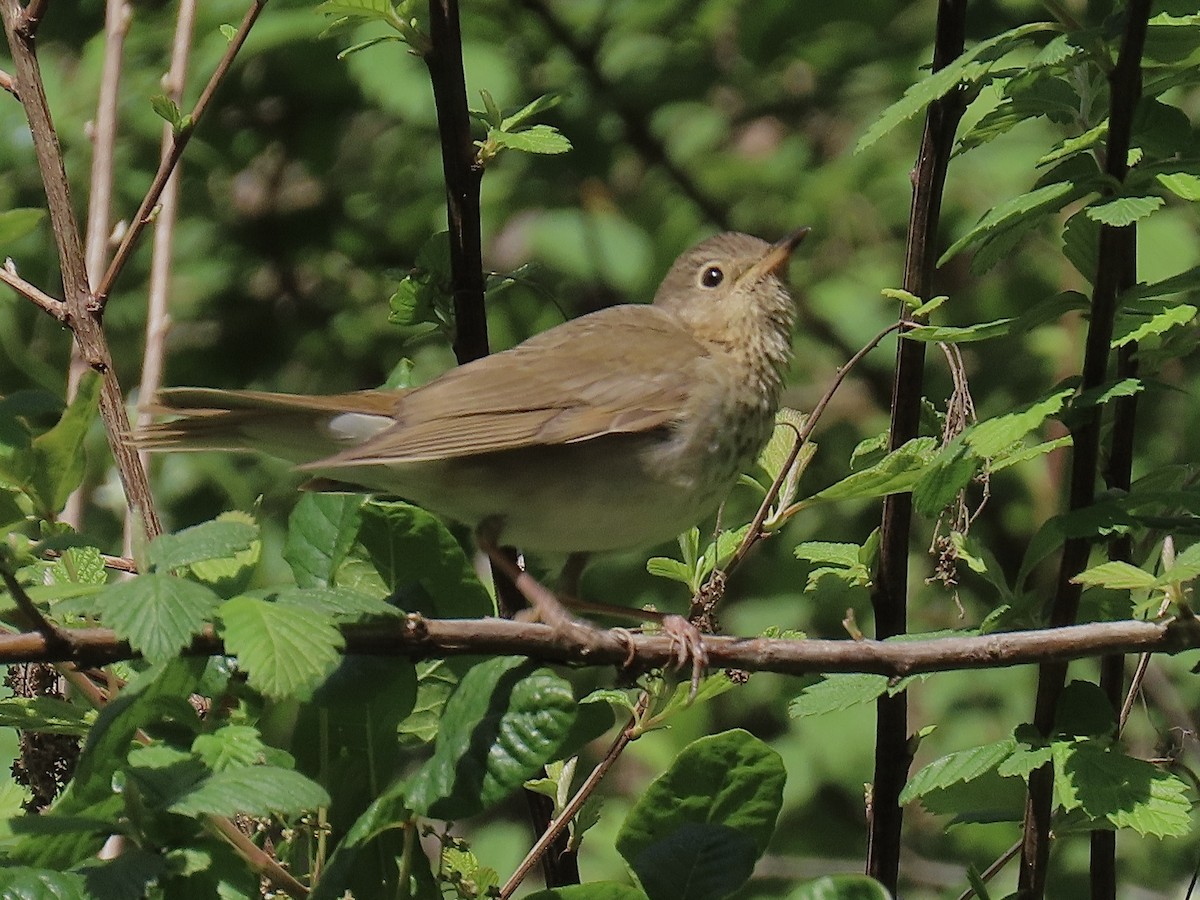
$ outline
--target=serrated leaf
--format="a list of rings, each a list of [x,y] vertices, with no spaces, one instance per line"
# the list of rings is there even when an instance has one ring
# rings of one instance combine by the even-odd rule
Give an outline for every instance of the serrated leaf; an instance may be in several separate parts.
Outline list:
[[[914,509],[921,515],[935,519],[942,510],[951,505],[962,491],[966,489],[983,465],[983,459],[968,450],[964,443],[955,441],[948,445],[936,458],[913,487]]]
[[[647,560],[646,567],[648,573],[654,576],[676,581],[690,586],[692,579],[692,570],[681,561],[665,557],[653,557]]]
[[[930,437],[920,437],[909,441],[874,465],[852,474],[808,499],[802,503],[873,498],[911,489],[936,451],[938,441]]]
[[[979,457],[988,458],[999,454],[1063,409],[1072,394],[1071,390],[1062,390],[1028,406],[1024,409],[981,422],[971,427],[963,436],[964,441]]]
[[[90,900],[94,895],[89,891],[83,874],[79,872],[61,872],[48,869],[20,866],[10,866],[0,870],[0,895],[7,900],[69,900]]]
[[[327,0],[316,7],[317,13],[332,17],[341,17],[345,16],[370,20],[376,20],[387,21],[392,11],[390,0]]]
[[[258,539],[258,527],[243,521],[215,520],[184,529],[174,534],[161,535],[151,542],[149,549],[151,565],[162,571],[170,571],[208,560],[233,559],[237,554],[246,550]]]
[[[855,153],[862,152],[903,122],[914,116],[929,104],[962,84],[973,84],[988,74],[1005,54],[1025,43],[1031,35],[1057,27],[1049,23],[1033,23],[1023,25],[984,41],[957,57],[953,62],[908,88],[901,99],[887,108],[860,139],[855,148]]]
[[[329,618],[315,611],[291,605],[280,605],[242,594],[219,606],[218,614],[223,623],[222,634],[227,650],[238,657],[239,665],[247,672],[250,685],[269,697],[308,699],[313,691],[337,666],[345,640]]]
[[[14,697],[0,700],[0,727],[9,727],[29,732],[85,735],[95,722],[96,712],[79,708],[66,701],[50,696]]]
[[[227,724],[212,732],[199,735],[194,739],[191,749],[204,763],[207,768],[217,772],[230,768],[246,767],[262,764],[266,759],[268,749],[256,728],[245,725]]]
[[[537,98],[515,112],[497,122],[501,131],[510,132],[518,126],[526,122],[539,113],[556,106],[562,101],[562,94],[548,93]]]
[[[109,586],[95,596],[95,608],[103,622],[152,663],[164,662],[174,657],[211,618],[222,600],[219,596],[203,585],[157,572],[151,572]]]
[[[963,250],[1005,230],[1016,228],[1050,212],[1057,211],[1073,200],[1089,192],[1090,187],[1072,182],[1060,182],[1047,185],[1010,199],[994,207],[980,219],[976,225],[951,245],[938,261],[938,266],[943,265]]]
[[[1031,447],[1015,447],[1009,451],[1000,453],[989,461],[988,470],[993,473],[1018,464],[1072,445],[1073,441],[1071,436],[1067,435],[1056,439],[1040,443]]]
[[[46,210],[34,208],[19,208],[0,212],[0,247],[13,243],[36,229],[46,214]]]
[[[814,541],[808,541],[797,545],[794,550],[794,554],[797,559],[808,560],[814,563],[848,567],[853,567],[859,564],[860,546],[856,544]]]
[[[1016,749],[1016,743],[1011,737],[1001,741],[951,753],[927,765],[912,776],[901,793],[899,800],[900,804],[906,804],[932,791],[944,789],[961,782],[968,782],[994,769]]]
[[[8,468],[15,481],[33,502],[40,517],[52,521],[66,503],[71,493],[82,483],[86,461],[82,448],[86,434],[97,417],[101,377],[90,369],[81,380],[74,400],[51,429],[33,439],[27,451],[18,454],[10,460]]]
[[[182,117],[181,110],[174,100],[164,95],[151,96],[150,101],[153,111],[177,131],[181,128]]]
[[[1191,202],[1200,201],[1200,175],[1182,172],[1176,173],[1161,173],[1156,176],[1157,181],[1172,193],[1184,200]]]
[[[337,572],[352,547],[360,525],[360,510],[366,499],[362,494],[306,493],[299,501],[289,517],[283,557],[288,563],[299,587],[322,587],[336,584]]]
[[[1122,227],[1127,226],[1150,215],[1165,204],[1163,198],[1155,196],[1148,197],[1123,197],[1100,204],[1087,207],[1084,211],[1088,218],[1113,227]]]
[[[440,722],[434,755],[408,782],[407,800],[412,809],[422,815],[455,819],[477,814],[501,802],[552,759],[574,723],[576,703],[569,684],[548,669],[521,658],[499,657],[472,666],[446,705]]]
[[[1110,561],[1091,568],[1072,578],[1071,582],[1088,587],[1103,587],[1119,590],[1128,590],[1147,589],[1154,586],[1157,577],[1128,563],[1117,561]]]
[[[1134,759],[1116,750],[1102,749],[1091,743],[1075,744],[1060,742],[1055,744],[1055,798],[1065,810],[1079,809],[1092,820],[1104,819],[1120,828],[1129,827],[1140,833],[1158,836],[1180,836],[1190,831],[1190,814],[1189,788],[1182,780],[1142,760]]]
[[[494,603],[476,575],[473,565],[456,539],[436,517],[417,506],[399,501],[374,500],[362,508],[358,540],[366,550],[380,575],[392,591],[405,590],[402,603],[408,611],[417,611],[438,618],[470,618],[495,614]],[[421,593],[413,591],[412,586],[420,586]]]
[[[551,126],[539,124],[520,131],[512,132],[491,129],[488,133],[488,139],[505,148],[536,154],[562,154],[572,149],[572,144],[567,137]]]
[[[54,584],[77,584],[97,587],[106,584],[108,579],[103,556],[96,547],[69,547],[50,568],[48,573]]]
[[[234,767],[214,773],[170,806],[170,811],[181,815],[196,816],[204,814],[230,817],[240,814],[261,817],[273,814],[296,815],[306,811],[329,806],[331,802],[329,795],[321,786],[297,772],[272,766]]]
[[[905,339],[927,342],[962,343],[982,341],[1004,336],[1011,332],[1016,319],[1012,318],[1005,318],[971,326],[917,326],[901,333]]]
[[[874,701],[887,692],[889,684],[888,676],[870,673],[837,673],[825,676],[819,681],[803,689],[801,693],[789,703],[788,710],[790,717],[795,718],[819,715],[843,710]]]
[[[190,573],[198,580],[211,586],[221,594],[227,597],[244,589],[261,555],[262,545],[261,539],[257,537],[245,549],[228,556],[196,561],[189,566]],[[258,529],[257,523],[250,514],[235,509],[220,514],[215,521],[240,523]]]
[[[275,602],[284,606],[294,606],[311,610],[340,622],[355,622],[370,618],[401,616],[400,610],[377,597],[344,587],[326,588],[295,588],[280,590],[275,596]]]
[[[1090,284],[1095,275],[1098,261],[1099,223],[1087,215],[1085,210],[1081,210],[1069,217],[1065,224],[1063,234],[1063,254]]]
[[[1154,315],[1135,328],[1114,337],[1111,343],[1112,348],[1120,347],[1132,342],[1145,340],[1147,337],[1161,335],[1174,328],[1192,323],[1198,311],[1197,307],[1187,304],[1179,304]]]
[[[629,812],[617,837],[616,848],[634,871],[652,900],[669,897],[696,900],[728,896],[748,878],[758,857],[765,851],[781,808],[785,771],[778,753],[745,731],[734,730],[696,740],[681,751],[667,772],[652,783]]]
[[[1195,266],[1176,275],[1151,284],[1140,284],[1125,294],[1128,299],[1152,299],[1179,293],[1194,291],[1200,288],[1200,266]]]

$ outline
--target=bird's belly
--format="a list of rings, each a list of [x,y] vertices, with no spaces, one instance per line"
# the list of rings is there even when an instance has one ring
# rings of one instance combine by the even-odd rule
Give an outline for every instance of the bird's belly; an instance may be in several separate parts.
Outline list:
[[[670,439],[665,435],[614,435],[571,444],[384,467],[357,467],[327,474],[397,494],[440,515],[474,526],[493,517],[501,521],[501,542],[539,553],[601,552],[642,547],[665,541],[694,525],[717,508],[738,475],[726,465],[711,473],[676,464]]]

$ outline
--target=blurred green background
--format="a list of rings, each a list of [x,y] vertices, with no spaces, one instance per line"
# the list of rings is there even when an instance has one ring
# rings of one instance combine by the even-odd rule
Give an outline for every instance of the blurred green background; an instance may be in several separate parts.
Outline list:
[[[566,99],[542,117],[572,140],[572,152],[548,158],[506,152],[485,173],[482,195],[485,267],[500,274],[520,270],[518,283],[488,296],[492,349],[502,349],[560,321],[615,302],[648,300],[676,253],[726,226],[774,239],[801,224],[813,226],[790,275],[802,308],[788,405],[808,409],[844,360],[896,316],[880,289],[899,286],[919,118],[857,156],[853,144],[876,116],[920,76],[931,55],[936,3],[680,0],[479,0],[462,9],[468,92],[475,107],[484,88],[507,110],[554,91]],[[387,323],[388,299],[428,236],[445,228],[441,157],[426,69],[398,43],[336,59],[359,35],[321,36],[325,23],[310,1],[272,0],[184,157],[165,383],[323,393],[380,385],[403,357],[414,361],[413,381],[427,381],[454,362],[438,336],[415,339]],[[793,723],[785,710],[802,681],[756,674],[748,686],[636,743],[608,783],[606,813],[584,846],[584,878],[620,877],[621,863],[611,845],[620,812],[691,737],[720,727],[745,726],[783,752],[788,768],[787,807],[771,850],[742,896],[780,896],[801,876],[860,869],[866,851],[862,785],[871,779],[874,715],[868,706]],[[763,545],[733,581],[721,622],[729,633],[754,634],[771,624],[839,638],[847,608],[870,634],[867,592],[802,596],[807,569],[790,552],[799,540],[863,541],[879,521],[876,503],[817,507]],[[260,502],[266,540],[262,580],[286,578],[277,550],[299,478],[270,460],[201,454],[155,458],[151,475],[168,529]],[[102,1],[52,7],[39,38],[45,77],[81,215],[86,203],[89,139],[102,55]],[[940,725],[920,746],[917,763],[1006,734],[1033,714],[1031,669],[933,676],[911,691],[911,726]],[[937,273],[943,324],[967,324],[1015,314],[1060,291],[1088,287],[1061,255],[1061,228],[1040,228],[982,277],[955,258]],[[167,62],[174,6],[148,1],[136,5],[122,80],[115,216],[132,215],[157,163],[161,122],[149,106]],[[971,388],[981,419],[1032,400],[1078,369],[1085,323],[1070,316],[1026,334],[964,347]],[[1063,134],[1041,119],[951,162],[940,241],[946,247],[992,206],[1033,186],[1035,161]],[[983,867],[1017,839],[1015,824],[945,828],[946,821],[913,807],[906,822],[905,897],[956,897],[968,861]],[[815,435],[819,451],[801,486],[808,494],[844,476],[855,444],[886,429],[894,339],[872,354],[838,394]],[[1065,456],[1055,453],[999,474],[974,532],[1012,576],[1032,532],[1060,506]],[[63,395],[70,343],[56,323],[7,291],[0,294],[0,394],[32,386]],[[1195,457],[1195,370],[1176,361],[1141,399],[1136,476]],[[969,572],[955,592],[927,583],[934,522],[918,520],[914,529],[912,630],[976,625],[997,601]],[[1193,845],[1122,836],[1119,845],[1126,897],[1179,897],[1196,861]],[[141,362],[149,246],[145,241],[114,291],[105,320],[123,386],[136,385]],[[1139,278],[1150,282],[1197,264],[1200,248],[1194,213],[1179,206],[1155,214],[1139,230]],[[0,95],[0,209],[44,204],[20,105]],[[682,587],[648,577],[642,553],[598,561],[587,573],[585,595],[680,609],[686,601]],[[123,502],[100,432],[91,435],[85,531],[108,550],[119,550]],[[242,2],[204,0],[200,14],[185,110],[226,45],[218,26],[241,19]],[[529,843],[519,803],[470,834],[481,860],[506,873]],[[60,290],[49,228],[0,249],[25,277],[55,294]],[[969,4],[969,43],[1046,16],[1039,3],[982,1]],[[1086,841],[1064,837],[1055,853],[1060,897],[1085,896]],[[1134,715],[1132,752],[1152,756],[1171,725],[1158,711]],[[1175,683],[1159,689],[1187,711],[1198,699],[1184,659],[1155,663]],[[940,352],[930,350],[926,395],[940,407],[952,388]],[[1111,4],[1068,2],[1081,21],[1100,21]],[[998,99],[989,88],[967,114],[968,124]],[[730,521],[753,503],[747,491],[733,501]],[[1053,574],[1044,566],[1034,584],[1046,589]],[[1182,100],[1194,121],[1200,97]]]

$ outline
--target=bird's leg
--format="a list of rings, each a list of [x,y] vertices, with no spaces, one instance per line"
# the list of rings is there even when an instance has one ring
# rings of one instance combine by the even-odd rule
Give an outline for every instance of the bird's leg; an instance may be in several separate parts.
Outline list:
[[[708,656],[702,640],[702,632],[684,616],[585,601],[578,597],[580,580],[588,559],[588,553],[572,553],[568,557],[559,578],[560,592],[558,596],[562,604],[578,612],[589,612],[622,618],[655,621],[672,642],[675,651],[676,669],[682,669],[690,659],[692,663],[691,683],[693,696],[697,690],[699,681],[708,665]],[[633,648],[630,642],[630,658],[627,664],[632,663],[634,657]]]

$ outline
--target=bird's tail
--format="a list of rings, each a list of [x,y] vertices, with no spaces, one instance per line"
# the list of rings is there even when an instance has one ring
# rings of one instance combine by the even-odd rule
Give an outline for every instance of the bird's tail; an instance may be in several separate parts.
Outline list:
[[[252,391],[230,391],[200,388],[179,388],[161,391],[150,406],[152,412],[173,418],[137,429],[129,436],[133,446],[151,451],[174,450],[259,451],[297,463],[311,462],[361,443],[395,422],[392,414],[401,393],[394,391],[371,390],[336,395],[312,396]]]

